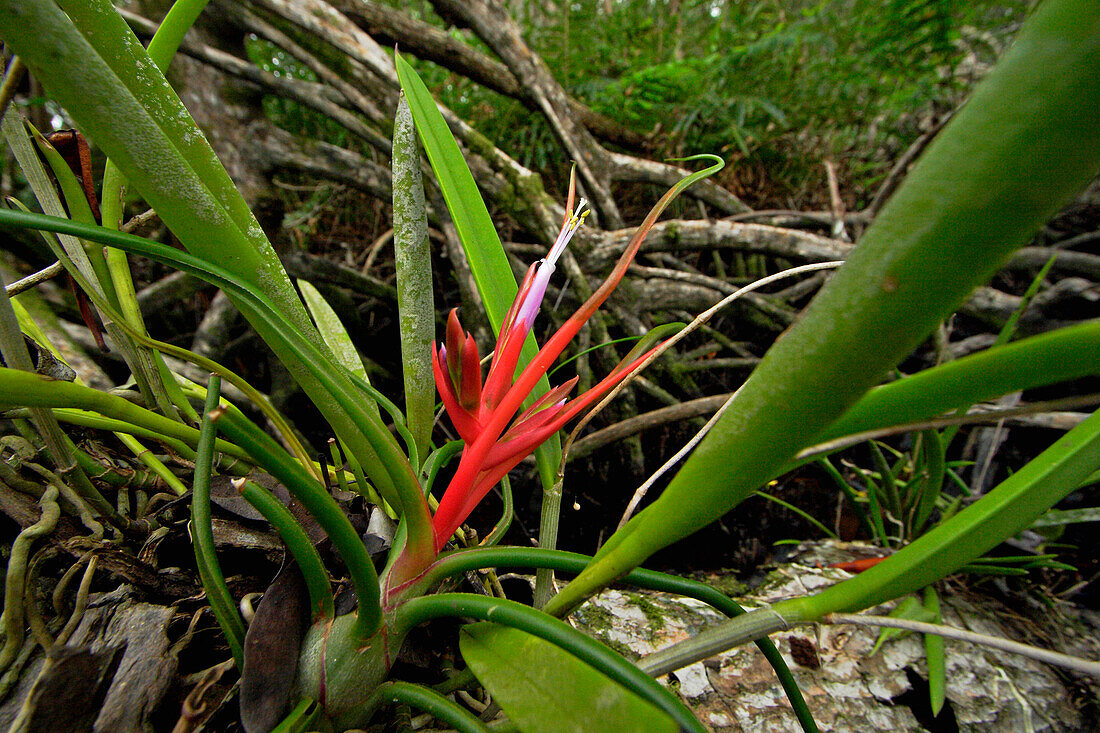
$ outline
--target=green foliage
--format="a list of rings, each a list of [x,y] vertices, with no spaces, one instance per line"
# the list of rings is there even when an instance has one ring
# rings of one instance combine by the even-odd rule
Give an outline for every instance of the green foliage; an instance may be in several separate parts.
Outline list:
[[[620,731],[678,731],[679,727],[673,719],[654,706],[554,644],[520,630],[488,623],[466,626],[459,640],[463,657],[493,697],[522,730],[536,732],[576,731],[581,733],[599,728]]]
[[[804,190],[806,173],[826,155],[844,157],[858,190],[866,190],[918,133],[924,117],[953,108],[972,83],[971,67],[989,65],[1029,6],[1028,2],[963,2],[959,0],[816,0],[741,2],[730,0],[588,0],[568,3],[569,13],[548,14],[542,3],[522,3],[512,11],[531,47],[541,55],[565,89],[597,111],[641,133],[656,133],[655,142],[664,155],[728,151],[755,161],[769,161],[770,172],[798,191]],[[542,116],[430,64],[415,65],[433,94],[524,164],[541,169],[565,162]],[[429,10],[422,19],[440,23]],[[466,41],[473,34],[456,32]]]

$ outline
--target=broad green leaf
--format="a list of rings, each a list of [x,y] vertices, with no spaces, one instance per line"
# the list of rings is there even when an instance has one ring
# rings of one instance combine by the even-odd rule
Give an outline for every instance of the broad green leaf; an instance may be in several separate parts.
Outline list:
[[[679,731],[679,727],[670,716],[556,645],[515,628],[488,623],[478,623],[464,628],[460,637],[460,648],[464,658],[477,677],[515,724],[526,733],[589,733],[596,730],[655,733]]]

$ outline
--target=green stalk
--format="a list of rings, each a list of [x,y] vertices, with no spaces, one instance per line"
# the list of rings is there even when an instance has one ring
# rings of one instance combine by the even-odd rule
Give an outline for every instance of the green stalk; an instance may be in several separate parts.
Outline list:
[[[363,707],[368,710],[375,709],[387,704],[402,703],[431,714],[435,718],[461,733],[489,733],[490,728],[467,710],[448,698],[428,688],[406,682],[392,681],[380,685],[370,696]]]
[[[669,714],[684,730],[702,733],[706,730],[679,699],[631,663],[599,642],[588,637],[564,623],[541,612],[516,602],[471,594],[447,593],[411,599],[397,608],[395,621],[396,627],[406,631],[418,625],[437,618],[472,618],[489,621],[519,629],[550,642],[562,648]]]
[[[118,432],[114,435],[129,449],[133,452],[138,460],[147,467],[167,485],[178,496],[184,496],[187,492],[186,486],[158,459],[134,437],[124,432]]]
[[[1057,259],[1056,253],[1046,263],[1037,274],[1021,297],[1018,304],[998,333],[992,346],[994,347],[1006,344],[1015,336],[1017,325],[1020,319],[1027,311]],[[962,425],[951,427],[945,430],[942,437],[944,448],[949,447]],[[959,414],[964,414],[966,410],[960,407]]]
[[[18,407],[78,408],[134,425],[149,431],[148,438],[161,434],[180,440],[190,445],[197,445],[199,437],[198,430],[138,406],[120,397],[108,394],[79,384],[50,380],[33,373],[0,367],[0,385],[4,388],[0,395],[0,409]],[[223,441],[216,444],[218,450],[244,460],[250,460],[249,454],[244,449]]]
[[[329,439],[328,445],[332,462],[333,471],[340,491],[347,493],[348,487],[344,467],[343,469],[344,462],[339,448],[338,443],[335,439]]]
[[[755,495],[767,501],[774,503],[790,512],[794,513],[810,524],[817,528],[827,537],[835,540],[839,540],[838,535],[810,514],[796,506],[764,491],[756,491]]]
[[[444,554],[431,566],[417,583],[413,592],[426,592],[447,578],[474,570],[505,567],[530,568],[546,568],[559,572],[579,575],[592,560],[590,556],[556,550],[520,547],[480,547]],[[746,613],[740,605],[720,591],[704,583],[645,569],[634,569],[620,579],[622,583],[645,589],[681,595],[706,603],[728,617],[740,616]],[[804,731],[816,732],[818,728],[794,677],[777,648],[767,637],[756,640],[756,644],[774,670]]]
[[[502,517],[487,536],[482,540],[481,545],[487,547],[497,545],[504,537],[511,525],[514,515],[514,501],[509,478],[505,474],[500,483],[503,500]]]
[[[841,474],[826,456],[822,456],[815,461],[826,473],[837,487],[848,499],[850,504],[859,517],[864,526],[872,536],[885,540],[885,530],[878,526],[871,520],[858,497],[855,490],[851,487]],[[880,525],[882,517],[877,517]]]
[[[935,140],[861,240],[851,256],[792,327],[770,349],[726,413],[658,499],[612,537],[587,570],[550,602],[555,610],[570,608],[661,549],[723,515],[782,469],[800,449],[848,409],[950,314],[973,287],[988,280],[1049,216],[1092,178],[1100,164],[1100,4],[1087,0],[1050,0],[1040,5],[1011,48]]]
[[[334,615],[333,597],[327,571],[313,544],[304,530],[282,503],[269,491],[251,481],[245,480],[238,489],[241,494],[275,528],[300,568],[311,599],[312,619],[314,623],[332,619]]]
[[[226,584],[218,561],[213,537],[210,498],[210,482],[213,470],[213,458],[215,431],[214,423],[218,406],[220,381],[217,375],[211,375],[208,388],[208,395],[202,420],[195,467],[191,511],[192,518],[190,527],[196,561],[209,604],[226,637],[238,669],[243,669],[243,646],[245,634],[245,626]]]
[[[0,119],[5,114],[11,101],[14,97],[25,74],[26,69],[18,56],[13,56],[4,74],[2,82],[0,85]]]
[[[901,524],[904,520],[902,508],[895,476],[880,447],[875,441],[869,441],[872,457],[879,474],[879,482],[887,512],[896,524]],[[897,536],[902,539],[900,528]]]
[[[1096,412],[1037,457],[971,506],[945,520],[890,557],[858,575],[814,595],[786,600],[711,628],[690,639],[647,658],[646,669],[669,671],[708,657],[745,642],[798,624],[812,623],[829,613],[857,611],[915,592],[964,567],[1003,541],[1031,525],[1037,518],[1074,489],[1100,465],[1100,412]]]
[[[377,631],[381,623],[380,591],[378,577],[369,553],[351,523],[332,497],[310,476],[302,466],[277,445],[273,439],[249,421],[230,412],[224,412],[216,422],[219,431],[247,450],[261,466],[284,485],[293,496],[299,500],[325,531],[347,566],[358,602],[358,609],[353,634],[358,640],[367,639]]]
[[[926,633],[924,637],[925,654],[928,670],[928,675],[930,703],[933,716],[938,716],[944,704],[946,696],[946,671],[945,640],[942,636]],[[939,598],[933,586],[927,586],[923,592],[924,607],[931,617],[930,623],[938,625],[942,624],[942,619]]]

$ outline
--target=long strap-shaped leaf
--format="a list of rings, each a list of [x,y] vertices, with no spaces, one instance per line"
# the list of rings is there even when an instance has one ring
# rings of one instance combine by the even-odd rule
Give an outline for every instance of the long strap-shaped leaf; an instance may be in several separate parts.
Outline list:
[[[396,55],[397,72],[419,135],[440,187],[462,244],[494,333],[498,333],[502,322],[518,291],[518,286],[495,228],[480,193],[458,146],[428,89],[413,69],[401,56]],[[543,485],[548,488],[554,484],[554,472],[560,459],[560,440],[556,433],[535,452]],[[521,352],[520,369],[534,358],[538,348],[533,335],[529,335]],[[543,376],[532,394],[536,398],[549,391],[549,381]]]
[[[798,623],[809,623],[829,613],[857,611],[913,592],[966,565],[999,543],[1029,526],[1035,519],[1082,483],[1100,464],[1100,413],[1098,411],[973,505],[923,535],[902,550],[864,572],[814,595],[783,601],[706,630],[693,638],[646,658],[643,667],[655,675],[677,668]]]
[[[860,242],[852,256],[801,317],[769,351],[725,415],[657,501],[612,537],[589,568],[552,602],[554,610],[568,608],[658,550],[713,521],[752,493],[869,389],[959,305],[974,286],[987,280],[1045,219],[1093,176],[1100,165],[1100,6],[1089,0],[1050,0],[1039,7],[1012,48],[936,140]]]

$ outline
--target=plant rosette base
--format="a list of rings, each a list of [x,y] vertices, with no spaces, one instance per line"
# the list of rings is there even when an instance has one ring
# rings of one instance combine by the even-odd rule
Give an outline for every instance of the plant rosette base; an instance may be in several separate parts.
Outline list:
[[[314,624],[306,634],[299,659],[298,690],[300,696],[319,701],[324,714],[333,724],[336,730],[360,727],[368,722],[374,711],[366,709],[364,704],[374,690],[387,679],[390,667],[400,650],[406,634],[396,632],[384,623],[381,629],[365,641],[357,638],[354,630],[355,614],[347,614],[330,623]]]

